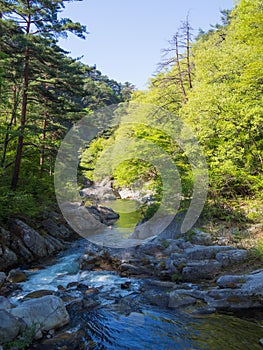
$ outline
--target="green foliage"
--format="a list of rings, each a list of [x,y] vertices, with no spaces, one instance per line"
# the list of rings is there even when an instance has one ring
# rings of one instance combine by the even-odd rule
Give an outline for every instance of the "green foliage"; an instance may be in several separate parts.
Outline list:
[[[195,65],[193,89],[189,95],[188,103],[180,111],[181,118],[185,118],[188,122],[196,125],[196,132],[205,150],[210,169],[210,182],[215,194],[229,198],[254,194],[262,190],[262,133],[263,111],[262,86],[260,78],[263,72],[262,55],[262,46],[259,40],[263,38],[262,28],[263,24],[262,10],[258,6],[257,2],[241,1],[231,15],[230,24],[213,32],[209,37],[201,38],[195,45],[193,49]],[[253,27],[254,36],[250,33]]]
[[[207,219],[211,219],[216,218],[228,222],[229,224],[232,223],[238,224],[242,227],[244,224],[249,222],[249,218],[247,217],[245,212],[240,206],[240,200],[230,200],[223,197],[216,197],[211,199],[211,194],[204,208],[203,214]]]
[[[182,274],[178,273],[177,274],[173,274],[171,277],[171,279],[173,282],[177,282],[182,281],[183,277]]]
[[[205,214],[209,212],[218,217],[243,222],[249,219],[233,202],[241,198],[253,197],[262,198],[263,180],[263,136],[262,132],[263,118],[263,92],[262,88],[263,66],[262,56],[263,28],[263,14],[262,1],[241,0],[235,7],[233,11],[223,11],[222,24],[216,25],[207,33],[200,34],[190,49],[190,71],[192,87],[188,85],[187,74],[182,75],[182,70],[186,65],[186,54],[179,53],[179,58],[171,58],[168,66],[161,63],[163,69],[151,82],[148,91],[134,93],[133,101],[138,102],[153,103],[159,106],[164,106],[193,128],[205,153],[209,169],[210,182],[209,187],[209,199]],[[190,199],[192,184],[191,171],[185,156],[176,154],[175,160],[180,169],[184,195]],[[182,83],[185,87],[186,99],[183,99],[181,88]],[[177,33],[175,37],[184,37],[184,30]],[[176,46],[173,50],[169,49],[164,51],[176,54]],[[164,142],[163,146],[168,150]]]
[[[26,327],[22,334],[18,336],[15,340],[9,342],[4,345],[4,350],[14,349],[23,350],[28,349],[28,348],[32,343],[33,340],[36,333],[36,326],[31,326],[33,327]]]
[[[134,159],[129,159],[119,164],[115,170],[114,169],[113,177],[115,178],[117,186],[130,186],[136,182],[147,182],[151,177],[152,172],[154,171],[152,166],[148,163],[142,160]]]
[[[232,11],[223,11],[222,24],[213,26],[209,33],[200,33],[195,43],[190,43],[189,24],[185,23],[172,38],[167,54],[174,56],[161,63],[161,70],[150,82],[148,91],[134,91],[134,86],[129,83],[121,84],[105,76],[94,67],[90,67],[70,58],[57,44],[58,37],[70,31],[81,37],[85,36],[85,27],[68,19],[58,19],[58,13],[64,8],[64,1],[33,1],[29,4],[35,6],[31,21],[35,21],[36,31],[26,30],[25,17],[29,10],[25,1],[0,1],[0,28],[1,34],[0,57],[0,175],[1,217],[21,212],[36,216],[37,209],[54,198],[52,180],[56,152],[67,130],[84,115],[99,108],[124,101],[132,97],[132,102],[150,104],[165,107],[169,114],[161,116],[167,129],[173,130],[176,136],[152,128],[152,123],[158,116],[147,116],[147,109],[138,114],[130,107],[127,116],[133,123],[110,129],[93,140],[82,154],[79,171],[89,178],[112,176],[117,186],[131,186],[137,184],[156,193],[156,204],[147,208],[145,217],[150,217],[157,210],[162,194],[162,179],[155,166],[143,157],[143,152],[148,153],[151,144],[163,150],[177,167],[182,185],[182,197],[181,208],[185,208],[191,199],[194,181],[189,156],[195,149],[184,149],[173,140],[180,136],[185,137],[184,130],[180,130],[180,125],[185,124],[194,130],[205,154],[209,169],[209,198],[205,212],[232,221],[256,220],[259,214],[255,211],[246,216],[235,204],[241,198],[262,198],[263,182],[263,99],[262,81],[263,73],[262,49],[263,31],[263,9],[261,0],[241,0]],[[23,152],[21,157],[20,180],[17,192],[10,191],[9,187],[17,156],[17,145],[23,137]],[[28,93],[26,118],[22,118],[22,103],[26,89]],[[31,67],[28,71],[28,86],[25,86],[26,63]],[[157,152],[154,156],[154,161],[161,163],[163,158]],[[175,43],[179,38],[184,46],[179,50]],[[127,147],[128,154],[133,149],[128,160],[122,152]],[[25,48],[30,48],[30,58],[25,57]],[[136,140],[129,145],[126,140]],[[143,150],[141,141],[147,144]]]
[[[155,201],[155,202],[151,204],[144,207],[143,207],[142,211],[143,209],[143,216],[146,221],[150,219],[157,211],[159,209],[160,203],[159,201]]]
[[[50,203],[55,202],[55,198],[52,178],[48,176],[40,180],[39,177],[34,178],[31,173],[31,176],[26,178],[22,176],[21,182],[21,187],[17,191],[13,191],[6,185],[2,183],[0,185],[0,221],[8,217],[13,217],[21,215],[25,216],[34,217],[38,216]]]
[[[250,252],[250,258],[260,260],[262,263],[263,261],[263,239],[259,239],[256,243],[254,247],[250,249],[249,254]]]
[[[66,52],[57,45],[59,36],[67,36],[67,32],[71,32],[84,39],[87,30],[81,24],[72,22],[69,18],[61,18],[59,14],[64,9],[65,1],[18,1],[8,0],[0,2],[0,32],[1,36],[0,51],[0,174],[1,218],[21,212],[30,215],[35,215],[45,203],[54,201],[53,176],[56,154],[61,141],[70,127],[78,120],[86,114],[103,106],[122,101],[127,98],[128,90],[132,91],[133,87],[130,83],[120,84],[104,75],[94,67],[90,67],[68,56]],[[16,193],[10,190],[11,182],[13,190],[17,189]]]

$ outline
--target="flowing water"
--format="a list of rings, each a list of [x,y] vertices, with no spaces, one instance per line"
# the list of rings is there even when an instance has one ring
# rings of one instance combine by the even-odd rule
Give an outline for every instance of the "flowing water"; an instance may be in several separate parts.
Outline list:
[[[80,282],[99,289],[100,306],[90,311],[81,310],[73,315],[72,324],[72,332],[79,328],[84,329],[87,336],[97,344],[94,349],[99,350],[135,350],[144,349],[163,350],[173,349],[232,350],[260,350],[259,340],[263,337],[263,323],[247,317],[237,317],[233,315],[216,314],[201,316],[194,316],[189,313],[177,310],[170,310],[150,305],[140,296],[140,290],[146,281],[130,278],[131,286],[126,290],[121,288],[121,284],[129,279],[119,277],[116,273],[107,271],[80,271],[78,267],[78,259],[85,249],[85,239],[73,243],[71,248],[64,252],[59,254],[57,258],[43,269],[29,271],[29,280],[21,284],[22,290],[12,298],[13,303],[18,303],[23,296],[32,291],[44,289],[57,290],[58,284],[66,287],[69,282]],[[130,222],[127,217],[124,221],[128,232],[138,217]],[[116,227],[116,232],[120,231],[120,227]],[[122,308],[122,301],[126,302]]]

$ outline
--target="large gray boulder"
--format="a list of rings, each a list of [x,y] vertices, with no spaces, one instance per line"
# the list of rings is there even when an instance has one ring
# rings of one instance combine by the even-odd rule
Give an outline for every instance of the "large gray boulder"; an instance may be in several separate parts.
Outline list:
[[[43,236],[42,236],[35,230],[29,226],[25,223],[18,219],[15,219],[11,226],[12,228],[12,232],[16,234],[22,241],[24,245],[34,257],[44,257],[48,255],[47,245],[45,240]]]
[[[262,308],[263,304],[262,302],[263,292],[263,270],[259,270],[252,273],[244,275],[229,275],[221,276],[217,281],[218,289],[215,288],[208,292],[206,300],[209,306],[219,309],[239,309],[258,308]]]
[[[25,262],[23,261],[29,262],[33,260],[45,257],[53,254],[57,252],[66,248],[65,244],[60,241],[54,237],[46,233],[44,236],[40,235],[36,230],[29,226],[25,223],[18,219],[16,219],[11,223],[10,227],[13,238],[11,246],[18,256],[20,261]]]
[[[62,300],[56,296],[50,295],[39,298],[30,300],[24,302],[16,308],[9,310],[12,315],[25,321],[26,325],[31,328],[35,327],[36,332],[40,338],[42,331],[47,331],[61,327],[69,323],[69,315],[66,309]]]
[[[41,225],[48,233],[50,235],[56,238],[57,239],[65,240],[66,239],[70,239],[72,233],[65,225],[56,223],[52,218],[48,218],[41,223]]]
[[[248,277],[244,275],[236,276],[238,275],[222,275],[224,276],[220,276],[217,280],[217,284],[220,288],[224,289],[228,288],[235,289],[241,287],[246,281]]]
[[[51,255],[59,251],[66,249],[67,245],[54,237],[48,234],[45,234],[46,247],[49,255]]]
[[[8,312],[4,310],[0,310],[0,344],[4,344],[5,343],[13,340],[17,337],[21,330],[22,326],[22,322],[14,316]]]

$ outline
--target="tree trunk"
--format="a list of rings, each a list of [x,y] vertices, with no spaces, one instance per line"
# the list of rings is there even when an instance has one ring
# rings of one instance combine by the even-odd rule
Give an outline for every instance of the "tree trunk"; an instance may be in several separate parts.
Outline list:
[[[53,170],[53,162],[52,151],[50,151],[49,160],[49,175],[52,176]]]
[[[11,187],[12,190],[16,190],[18,182],[20,171],[22,156],[23,145],[24,137],[24,129],[26,124],[27,110],[28,93],[29,79],[29,71],[30,53],[29,48],[27,45],[25,49],[24,64],[25,62],[24,71],[23,96],[22,103],[22,107],[20,127],[20,134],[18,140],[14,169],[12,178]],[[29,14],[27,21],[26,35],[29,36],[28,35],[30,31],[31,17]],[[30,7],[29,2],[28,0],[28,7]]]
[[[183,77],[180,63],[179,52],[178,36],[176,35],[174,39],[175,39],[175,44],[176,58],[176,62],[178,74],[179,83],[182,93],[185,104],[187,101],[187,97],[183,81]]]
[[[190,28],[188,20],[188,18],[187,17],[186,28],[186,51],[187,67],[187,71],[189,86],[190,90],[192,87],[191,71],[190,54]]]
[[[47,121],[47,117],[45,114],[43,122],[42,137],[41,153],[40,156],[40,177],[42,177],[44,169],[45,153],[45,149],[46,131]]]
[[[13,106],[12,110],[11,119],[8,125],[7,126],[5,137],[3,145],[3,150],[1,162],[1,167],[4,167],[5,162],[6,158],[7,149],[9,141],[10,141],[9,137],[9,133],[13,125],[15,124],[16,120],[16,116],[18,104],[17,88],[14,85],[13,92]]]

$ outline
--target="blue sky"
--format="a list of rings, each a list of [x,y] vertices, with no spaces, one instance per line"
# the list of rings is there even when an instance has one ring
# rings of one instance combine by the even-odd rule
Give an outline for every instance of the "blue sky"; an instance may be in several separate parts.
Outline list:
[[[84,0],[80,2],[72,2],[68,4],[62,14],[63,17],[68,17],[85,25],[90,33],[84,41],[70,34],[67,40],[60,40],[60,45],[69,52],[72,57],[78,57],[83,56],[82,61],[90,65],[96,64],[97,68],[110,77],[120,82],[128,81],[134,84],[137,88],[142,89],[146,88],[147,80],[155,73],[157,65],[161,58],[161,49],[169,46],[168,41],[176,31],[189,12],[189,21],[196,34],[199,28],[208,30],[211,24],[215,24],[220,21],[220,10],[233,8],[235,0]]]

